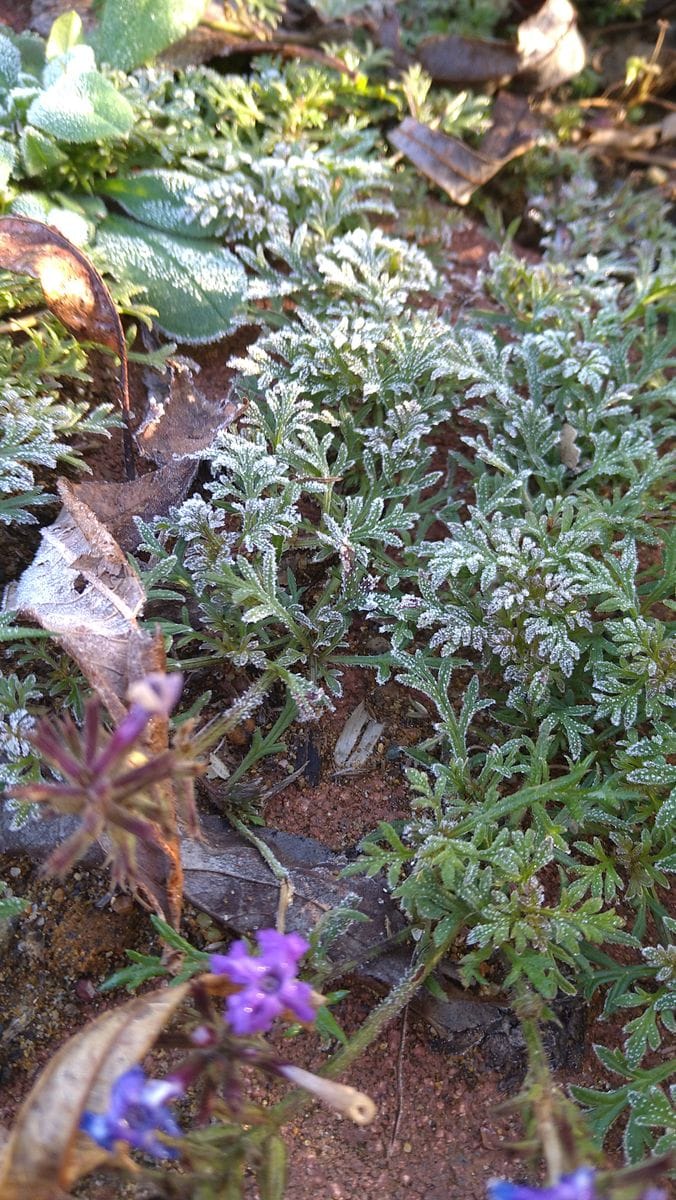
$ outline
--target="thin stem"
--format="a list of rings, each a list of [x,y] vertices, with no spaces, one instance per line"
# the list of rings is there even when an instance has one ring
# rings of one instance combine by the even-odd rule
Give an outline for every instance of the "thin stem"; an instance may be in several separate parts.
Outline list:
[[[318,1074],[327,1078],[334,1078],[344,1072],[380,1035],[382,1031],[409,1003],[417,991],[445,955],[455,938],[456,929],[422,961],[415,963],[382,1001],[369,1015],[364,1023],[344,1046],[333,1055]],[[306,1106],[313,1099],[309,1094],[299,1089],[291,1093],[269,1111],[269,1118],[278,1128]]]
[[[228,813],[228,819],[241,835],[254,845],[279,883],[280,891],[277,913],[276,927],[279,932],[284,932],[286,911],[293,898],[294,888],[289,872],[279,861],[270,847],[233,813]]]

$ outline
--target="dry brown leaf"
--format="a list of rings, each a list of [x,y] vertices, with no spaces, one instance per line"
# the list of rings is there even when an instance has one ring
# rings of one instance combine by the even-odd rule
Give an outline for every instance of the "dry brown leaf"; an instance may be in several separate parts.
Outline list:
[[[231,398],[230,391],[218,401],[208,399],[195,384],[194,375],[200,368],[188,359],[177,357],[168,361],[171,374],[168,400],[151,404],[149,413],[136,434],[137,445],[145,456],[161,466],[177,460],[193,459],[197,468],[197,460],[209,448],[218,432],[232,423],[244,410],[244,403]]]
[[[517,74],[519,67],[519,56],[514,46],[506,42],[467,38],[457,35],[434,37],[420,43],[416,52],[418,60],[435,82],[449,85],[472,86],[491,82],[503,84]]]
[[[80,498],[71,483],[60,479],[58,487],[64,506],[55,523],[43,531],[41,543],[33,562],[7,590],[3,607],[19,612],[49,631],[78,664],[115,721],[120,720],[127,710],[123,702],[130,684],[150,670],[158,669],[154,662],[153,638],[139,627],[137,621],[145,600],[144,590],[114,538]]]
[[[440,187],[458,204],[466,205],[477,188],[485,184],[509,162],[534,146],[537,140],[539,129],[532,118],[526,98],[501,92],[495,103],[492,127],[487,133],[478,152],[461,141],[408,117],[388,136],[392,144],[409,158],[418,169]]]
[[[150,521],[153,517],[165,515],[187,495],[198,468],[198,462],[186,459],[180,462],[175,462],[125,483],[86,481],[73,486],[73,492],[95,515],[104,525],[124,552],[133,554],[138,547],[140,537],[134,518]]]
[[[586,47],[577,27],[577,11],[568,0],[546,0],[541,9],[519,24],[517,35],[517,48],[519,60],[518,73],[527,77],[532,87],[539,91],[556,87],[572,78],[584,69],[586,61]]]
[[[0,267],[14,272],[26,274],[39,281],[49,307],[63,324],[78,338],[97,342],[113,350],[119,358],[121,406],[125,414],[129,413],[129,399],[126,346],[120,318],[109,291],[101,276],[82,251],[52,226],[25,217],[5,217],[0,220]]]
[[[541,8],[518,26],[516,45],[503,41],[467,38],[456,35],[430,38],[422,42],[417,49],[417,58],[434,81],[446,85],[469,86],[491,83],[503,85],[516,76],[525,76],[534,90],[544,90],[555,87],[576,75],[583,69],[586,61],[586,48],[577,28],[577,12],[569,0],[546,0]]]
[[[98,1018],[66,1043],[44,1070],[21,1107],[9,1140],[0,1161],[0,1200],[51,1200],[62,1189],[69,1191],[79,1178],[93,1170],[108,1158],[107,1153],[77,1130],[84,1110],[105,1111],[113,1081],[143,1058],[186,997],[190,985],[184,984],[138,997]]]
[[[566,421],[561,428],[559,440],[559,448],[561,461],[565,467],[572,471],[576,471],[579,465],[581,456],[581,452],[576,442],[578,432],[576,428]]]

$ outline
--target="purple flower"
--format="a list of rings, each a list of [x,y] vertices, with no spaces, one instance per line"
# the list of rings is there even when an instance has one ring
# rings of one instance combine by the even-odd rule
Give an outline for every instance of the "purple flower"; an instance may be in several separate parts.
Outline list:
[[[108,1110],[103,1113],[83,1112],[79,1127],[104,1149],[111,1151],[116,1142],[125,1142],[158,1158],[175,1158],[179,1153],[155,1137],[158,1131],[173,1137],[181,1137],[181,1131],[167,1106],[167,1102],[183,1094],[185,1087],[176,1079],[154,1080],[146,1078],[142,1068],[135,1066],[123,1074],[113,1083]]]
[[[552,1187],[541,1189],[520,1185],[504,1180],[492,1181],[488,1186],[489,1200],[596,1200],[594,1180],[595,1173],[593,1169],[588,1167],[581,1167],[572,1174],[563,1177]]]
[[[244,940],[235,942],[227,955],[211,955],[211,968],[214,973],[227,975],[233,983],[242,985],[241,990],[227,998],[226,1005],[227,1016],[234,1032],[240,1036],[268,1031],[277,1017],[285,1010],[291,1010],[300,1021],[311,1022],[315,1016],[311,986],[297,979],[298,962],[309,948],[309,944],[297,933],[281,934],[272,929],[260,930],[256,935],[260,953],[252,956]]]
[[[168,717],[180,697],[184,679],[180,673],[166,674],[162,672],[152,672],[130,686],[128,694],[130,708],[116,729],[105,747],[92,764],[92,771],[99,774],[110,769],[111,765],[123,759],[141,735],[153,716]]]

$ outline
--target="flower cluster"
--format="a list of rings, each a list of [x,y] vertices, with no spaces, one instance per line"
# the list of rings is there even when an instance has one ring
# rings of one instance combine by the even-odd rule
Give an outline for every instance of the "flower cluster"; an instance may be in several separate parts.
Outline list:
[[[211,970],[216,974],[225,975],[235,984],[241,985],[241,989],[227,998],[226,1005],[227,1018],[234,1033],[241,1036],[264,1032],[270,1029],[276,1018],[285,1011],[292,1012],[301,1022],[313,1022],[315,1015],[311,987],[297,978],[298,964],[310,945],[297,933],[282,934],[272,929],[264,929],[256,933],[260,954],[252,955],[244,941],[236,941],[226,955],[211,955]]]
[[[136,1066],[123,1073],[113,1084],[108,1109],[103,1113],[84,1112],[79,1127],[99,1145],[109,1151],[114,1150],[116,1143],[122,1142],[158,1158],[174,1158],[179,1153],[157,1137],[158,1131],[174,1138],[181,1136],[181,1130],[167,1106],[167,1102],[183,1095],[184,1087],[180,1080],[169,1077],[164,1080],[147,1079],[142,1069]]]
[[[182,686],[182,675],[151,672],[129,688],[130,707],[110,736],[104,731],[98,699],[91,699],[86,707],[83,730],[79,731],[68,714],[59,721],[41,721],[32,740],[44,760],[65,782],[34,783],[13,791],[16,800],[47,804],[56,812],[79,815],[80,827],[51,855],[44,870],[63,876],[105,831],[110,837],[113,884],[133,887],[135,876],[135,846],[137,840],[159,842],[163,834],[170,833],[173,813],[167,812],[166,798],[158,786],[169,779],[175,782],[191,780],[200,768],[179,751],[165,749],[149,756],[140,742],[152,717],[167,718],[178,700]],[[189,826],[195,824],[190,794],[181,797]]]
[[[488,1185],[489,1200],[601,1200],[596,1188],[596,1173],[591,1167],[583,1166],[572,1173],[562,1177],[553,1186],[540,1189],[518,1184],[504,1180],[493,1181]],[[650,1186],[638,1200],[666,1200],[666,1192]]]

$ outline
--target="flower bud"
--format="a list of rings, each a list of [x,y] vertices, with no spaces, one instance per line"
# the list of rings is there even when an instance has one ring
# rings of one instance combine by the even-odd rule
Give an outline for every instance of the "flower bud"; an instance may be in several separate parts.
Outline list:
[[[281,1065],[277,1068],[279,1074],[316,1096],[319,1100],[359,1125],[367,1125],[373,1121],[377,1113],[376,1106],[370,1097],[354,1088],[314,1074],[291,1064]]]

